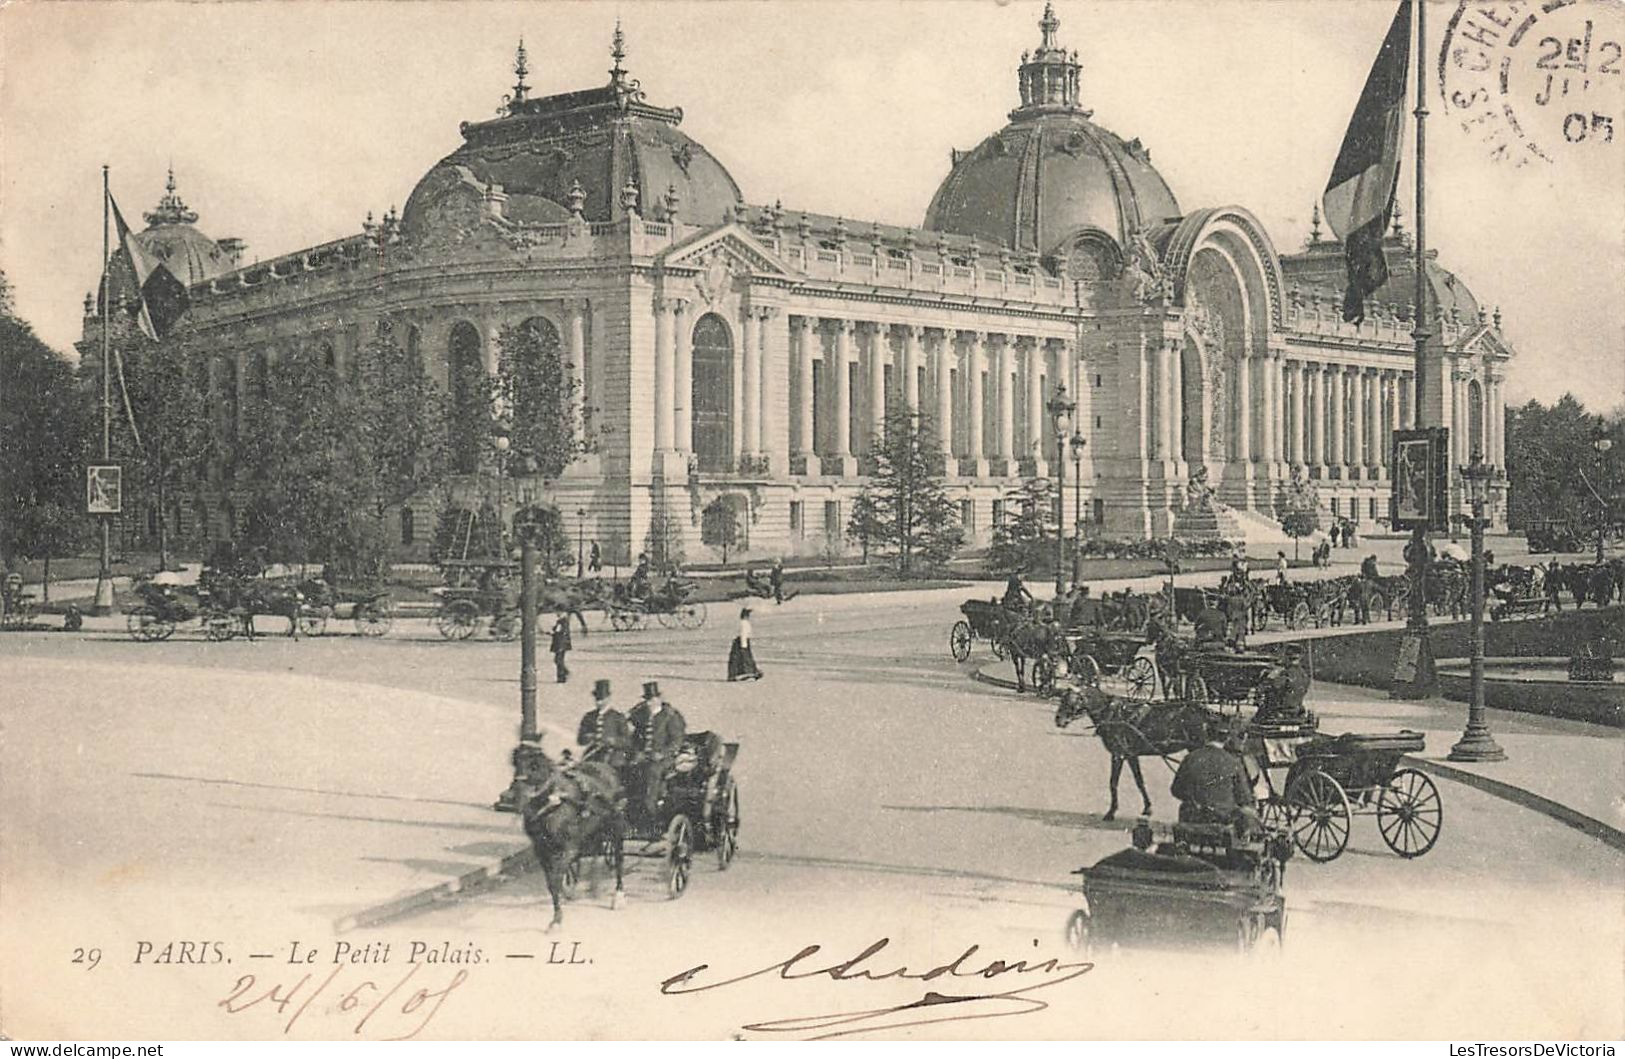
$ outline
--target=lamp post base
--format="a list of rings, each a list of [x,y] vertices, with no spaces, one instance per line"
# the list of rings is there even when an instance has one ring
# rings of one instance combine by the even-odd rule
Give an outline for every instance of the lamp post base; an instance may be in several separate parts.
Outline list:
[[[1461,739],[1452,748],[1446,760],[1461,762],[1496,762],[1508,760],[1505,752],[1496,742],[1486,725],[1474,725],[1470,723],[1465,730]]]
[[[96,616],[105,616],[113,613],[115,602],[114,598],[113,583],[110,576],[99,575],[95,590],[94,601],[89,613]]]
[[[1402,636],[1399,654],[1389,691],[1390,699],[1419,700],[1437,695],[1438,688],[1435,661],[1430,638],[1426,630],[1407,629]]]
[[[520,812],[520,800],[519,783],[517,778],[503,791],[502,791],[492,806],[493,811],[515,813]]]

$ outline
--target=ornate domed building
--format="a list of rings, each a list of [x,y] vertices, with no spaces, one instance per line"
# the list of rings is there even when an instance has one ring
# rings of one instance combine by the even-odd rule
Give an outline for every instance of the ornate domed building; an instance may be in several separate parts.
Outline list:
[[[462,143],[420,179],[402,212],[349,237],[250,266],[221,265],[231,248],[196,237],[179,202],[144,234],[187,265],[192,321],[216,350],[208,370],[226,410],[272,359],[320,347],[341,364],[383,326],[450,388],[467,365],[496,370],[499,329],[525,321],[557,348],[581,387],[590,452],[556,481],[509,479],[510,509],[538,501],[581,513],[582,529],[612,563],[680,538],[689,557],[702,554],[702,512],[719,503],[734,508],[745,556],[842,551],[851,506],[867,483],[885,410],[896,402],[923,413],[936,427],[939,460],[971,542],[986,542],[1021,480],[1051,473],[1058,440],[1045,406],[1062,387],[1078,406],[1067,432],[1065,515],[1112,537],[1167,533],[1179,524],[1192,479],[1205,481],[1234,513],[1233,530],[1259,541],[1279,538],[1275,505],[1295,474],[1314,480],[1328,512],[1372,526],[1387,517],[1390,432],[1410,422],[1415,366],[1409,261],[1401,234],[1392,236],[1391,277],[1358,327],[1341,321],[1342,247],[1315,234],[1301,252],[1281,255],[1257,219],[1239,205],[1184,209],[1139,142],[1099,127],[1082,104],[1082,64],[1060,45],[1059,21],[1046,4],[1037,49],[1022,57],[1009,124],[953,160],[917,229],[749,204],[721,161],[681,131],[682,110],[652,104],[627,70],[618,26],[607,85],[532,99],[522,46],[500,117],[461,126]],[[1453,424],[1455,466],[1476,446],[1502,464],[1500,385],[1510,352],[1493,318],[1456,277],[1429,262],[1435,326],[1426,365],[1429,418]],[[423,496],[397,512],[402,556],[424,555],[437,501]],[[456,501],[474,508],[494,488],[490,471],[475,459],[457,467]],[[199,531],[229,534],[238,489],[223,482]],[[94,303],[87,305],[86,353],[100,330]],[[463,417],[453,429],[486,436],[490,424]]]

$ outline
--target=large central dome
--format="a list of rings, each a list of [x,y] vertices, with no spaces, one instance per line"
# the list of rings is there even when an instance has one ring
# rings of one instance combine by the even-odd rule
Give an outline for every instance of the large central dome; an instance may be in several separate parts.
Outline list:
[[[1054,258],[1065,258],[1075,275],[1110,269],[1136,232],[1181,216],[1176,199],[1137,139],[1128,143],[1089,120],[1092,113],[1079,105],[1079,65],[1077,57],[1054,44],[1059,21],[1046,3],[1040,48],[1024,58],[1018,74],[1022,105],[1010,113],[1011,123],[969,152],[954,151],[954,167],[935,194],[923,226],[928,229],[978,237]]]

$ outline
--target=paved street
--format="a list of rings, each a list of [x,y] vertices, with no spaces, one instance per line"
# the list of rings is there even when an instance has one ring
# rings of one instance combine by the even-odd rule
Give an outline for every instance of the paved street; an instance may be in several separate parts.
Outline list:
[[[543,656],[542,716],[553,748],[587,705],[592,679],[609,676],[625,709],[642,679],[656,679],[695,729],[712,728],[741,743],[742,851],[729,872],[699,859],[688,895],[666,902],[653,859],[629,857],[628,905],[611,912],[606,890],[570,904],[562,933],[544,937],[546,888],[535,873],[342,938],[477,946],[483,959],[422,1031],[425,1036],[660,1036],[680,1016],[686,1034],[727,1037],[745,1023],[918,1000],[920,983],[753,982],[691,997],[660,997],[660,980],[704,962],[721,978],[768,966],[812,943],[843,959],[885,936],[892,944],[866,968],[933,967],[978,943],[981,961],[1060,958],[1072,871],[1124,846],[1125,823],[1103,823],[1108,757],[1093,736],[1055,729],[1048,704],[970,680],[986,646],[960,667],[947,654],[947,632],[966,589],[875,596],[807,597],[755,614],[761,684],[723,682],[733,611],[716,604],[703,631],[578,635],[571,684],[555,686]],[[0,824],[7,944],[33,958],[6,960],[0,990],[22,1035],[162,1034],[177,1015],[203,1019],[247,968],[268,988],[294,939],[330,947],[335,920],[489,866],[524,843],[516,820],[487,808],[504,783],[517,714],[517,644],[445,644],[425,621],[409,621],[380,642],[339,635],[303,641],[133,643],[120,633],[16,635],[0,642],[6,816]],[[1625,858],[1601,841],[1492,795],[1441,778],[1446,827],[1437,849],[1413,862],[1389,853],[1370,818],[1356,818],[1350,851],[1332,865],[1290,864],[1288,954],[1276,967],[1101,954],[1095,972],[1036,995],[1053,1005],[1004,1031],[1024,1035],[1613,1037],[1625,1032],[1619,953],[1625,943]],[[1344,689],[1317,688],[1315,705],[1327,730],[1459,729],[1461,717]],[[1584,753],[1552,752],[1550,766],[1622,769],[1621,739],[1600,728],[1491,714],[1529,758],[1579,741]],[[132,967],[137,941],[221,941],[231,966]],[[26,1026],[29,998],[99,984],[76,1026]],[[298,1002],[218,1014],[218,1036],[276,1036]],[[315,1004],[290,1036],[347,1036],[353,1026]],[[1145,772],[1159,816],[1172,816],[1168,767],[1148,758]],[[102,947],[105,961],[93,972],[70,963],[73,946]],[[416,1022],[382,1015],[362,1035],[406,1033]],[[431,965],[408,988],[436,989],[451,971]],[[1126,774],[1121,795],[1130,820],[1138,799]],[[409,971],[398,952],[383,972]]]

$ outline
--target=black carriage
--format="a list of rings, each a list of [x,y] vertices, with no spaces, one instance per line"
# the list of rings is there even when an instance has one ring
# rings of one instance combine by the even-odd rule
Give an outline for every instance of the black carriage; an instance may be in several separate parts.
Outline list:
[[[141,581],[133,587],[140,602],[126,612],[126,629],[134,639],[145,642],[168,640],[180,626],[198,618],[206,639],[217,642],[231,639],[246,628],[249,610],[241,605],[235,592],[218,577],[206,585],[188,586]]]
[[[697,587],[694,581],[671,578],[660,588],[640,597],[632,595],[627,585],[617,583],[605,607],[613,630],[624,632],[643,628],[651,616],[666,628],[698,629],[706,623],[707,609],[704,602],[690,599]]]
[[[430,590],[438,602],[431,620],[442,636],[449,641],[463,641],[472,637],[486,619],[490,619],[490,635],[496,639],[510,641],[518,637],[521,625],[519,605],[517,564],[504,561],[446,560],[440,564],[445,585]]]
[[[0,629],[15,631],[31,628],[37,612],[35,597],[24,590],[24,581],[21,574],[12,572],[6,574],[0,585]]]
[[[311,579],[301,583],[300,589],[304,596],[299,619],[301,631],[307,635],[320,635],[324,633],[330,620],[351,620],[360,636],[382,637],[393,627],[395,611],[392,595],[388,588],[377,585],[335,586],[322,579]]]
[[[1285,865],[1292,849],[1288,834],[1278,829],[1243,836],[1227,824],[1175,824],[1153,848],[1155,839],[1150,822],[1142,820],[1134,830],[1134,845],[1078,871],[1083,904],[1066,921],[1066,939],[1074,949],[1086,955],[1118,946],[1129,948],[1221,948],[1243,953],[1278,954],[1284,940],[1286,905],[1284,891]]]
[[[1002,660],[1007,654],[1006,637],[1012,629],[1027,618],[1026,612],[1007,609],[1000,601],[972,599],[964,601],[960,608],[963,617],[952,626],[950,633],[950,651],[957,662],[967,661],[976,640],[988,642],[995,657]]]
[[[1128,697],[1147,701],[1156,693],[1158,668],[1155,659],[1154,646],[1143,634],[1107,631],[1096,627],[1086,627],[1066,637],[1071,649],[1068,664],[1070,676],[1081,685],[1098,686],[1103,675],[1115,677],[1128,685]]]
[[[1257,706],[1259,691],[1268,673],[1278,662],[1274,655],[1259,653],[1242,653],[1207,650],[1193,650],[1181,656],[1173,683],[1179,690],[1179,698],[1212,706],[1239,708],[1245,705]]]
[[[1383,841],[1400,857],[1417,858],[1434,848],[1442,829],[1442,800],[1434,781],[1421,771],[1400,765],[1403,756],[1424,750],[1424,734],[1410,730],[1378,735],[1346,734],[1334,737],[1318,735],[1312,724],[1254,725],[1250,737],[1250,751],[1269,793],[1263,805],[1265,820],[1289,828],[1299,849],[1314,862],[1335,860],[1346,849],[1354,815],[1374,815]],[[1285,770],[1285,780],[1278,788],[1271,773]]]
[[[1525,532],[1528,550],[1531,554],[1548,552],[1555,553],[1580,552],[1583,548],[1583,542],[1580,534],[1570,521],[1561,519],[1532,519],[1527,522]]]

